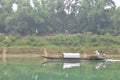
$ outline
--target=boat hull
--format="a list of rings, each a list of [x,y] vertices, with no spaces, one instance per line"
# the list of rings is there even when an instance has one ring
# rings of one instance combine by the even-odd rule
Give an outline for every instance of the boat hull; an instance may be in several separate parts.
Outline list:
[[[48,60],[49,61],[59,61],[70,62],[74,62],[87,61],[105,61],[105,58],[61,58],[53,57],[41,56],[44,58]]]

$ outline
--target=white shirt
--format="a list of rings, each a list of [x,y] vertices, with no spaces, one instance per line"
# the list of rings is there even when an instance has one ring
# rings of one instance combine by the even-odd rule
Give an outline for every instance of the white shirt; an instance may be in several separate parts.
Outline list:
[[[99,56],[101,54],[97,51],[94,52],[96,52],[95,55],[95,56]]]

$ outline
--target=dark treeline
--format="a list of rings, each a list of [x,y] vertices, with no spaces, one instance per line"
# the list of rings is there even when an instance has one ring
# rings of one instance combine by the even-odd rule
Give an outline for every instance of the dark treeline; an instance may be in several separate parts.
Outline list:
[[[120,33],[120,7],[116,7],[114,1],[110,0],[0,0],[0,33],[10,34],[13,33],[17,33],[22,35],[31,34],[47,34],[66,33],[80,33],[91,32],[97,34],[102,34],[109,33],[113,35],[119,35]]]

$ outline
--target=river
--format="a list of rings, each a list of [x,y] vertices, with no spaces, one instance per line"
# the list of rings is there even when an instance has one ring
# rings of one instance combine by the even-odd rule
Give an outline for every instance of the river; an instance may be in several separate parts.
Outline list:
[[[67,62],[49,62],[51,61],[44,62],[44,60],[43,58],[35,57],[27,57],[29,58],[23,57],[15,57],[9,58],[7,57],[5,61],[1,56],[0,61],[0,80],[119,80],[120,78],[120,62],[100,62],[96,61],[72,62],[73,63]]]

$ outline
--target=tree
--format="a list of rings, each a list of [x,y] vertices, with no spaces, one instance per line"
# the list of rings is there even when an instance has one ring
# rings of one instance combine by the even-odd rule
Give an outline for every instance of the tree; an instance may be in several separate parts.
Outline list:
[[[114,30],[113,31],[114,35],[120,34],[120,8],[115,9],[112,13],[111,18],[113,24],[111,25],[114,27],[110,28]]]
[[[32,34],[42,34],[61,33],[80,33],[91,32],[97,34],[113,33],[114,32],[115,34],[119,34],[119,9],[117,9],[113,0],[13,0],[1,0],[0,3],[0,14],[1,12],[0,19],[0,32],[3,33],[18,33],[23,35]],[[17,6],[16,10],[13,10],[13,4],[15,4]]]

